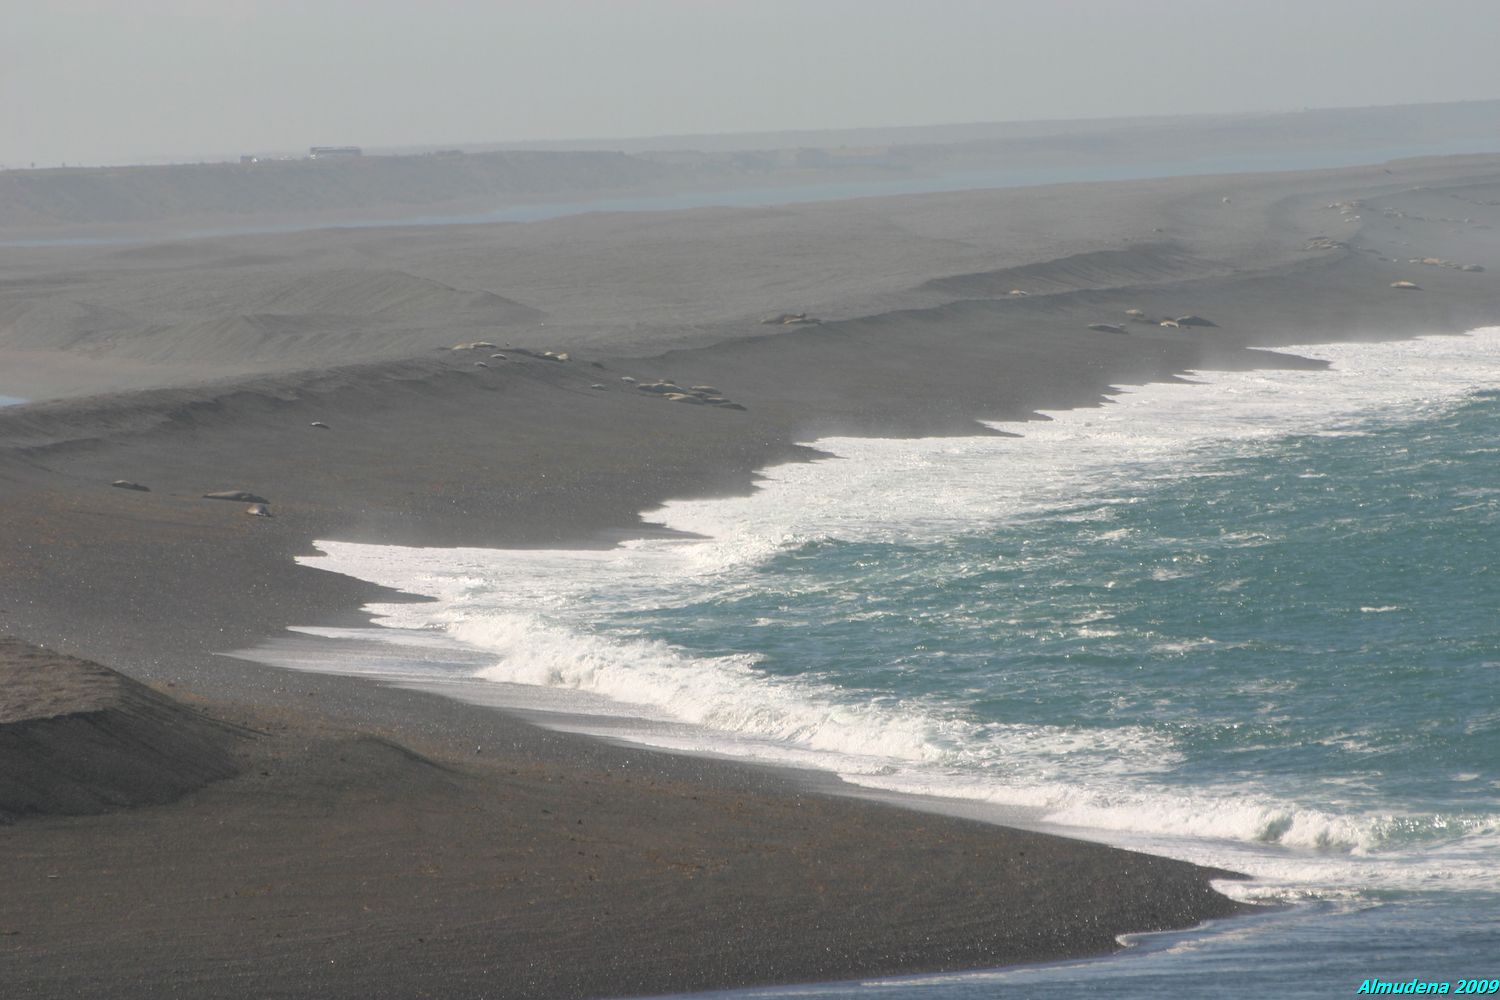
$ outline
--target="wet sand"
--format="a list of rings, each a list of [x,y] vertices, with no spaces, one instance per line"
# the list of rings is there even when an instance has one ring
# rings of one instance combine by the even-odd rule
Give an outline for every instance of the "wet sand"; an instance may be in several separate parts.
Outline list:
[[[235,728],[235,772],[160,804],[135,804],[93,815],[28,814],[0,831],[9,894],[0,903],[0,975],[24,995],[602,996],[990,965],[1109,951],[1120,931],[1186,926],[1234,909],[1193,866],[826,795],[829,779],[630,749],[543,731],[500,713],[351,679],[292,673],[214,655],[252,645],[291,624],[352,622],[379,588],[293,564],[316,538],[432,545],[597,545],[655,529],[638,514],[665,499],[751,490],[756,468],[815,455],[797,443],[828,434],[974,434],[976,421],[1098,403],[1112,385],[1180,377],[1199,369],[1313,364],[1275,350],[1282,343],[1459,331],[1500,321],[1493,225],[1500,225],[1500,159],[1460,158],[1347,170],[928,196],[781,209],[579,218],[525,226],[317,233],[108,249],[0,250],[11,279],[0,292],[0,392],[50,400],[0,410],[0,631],[111,666]],[[715,386],[744,410],[672,400],[634,386],[658,378]],[[270,519],[203,493],[247,489],[271,501]],[[1124,311],[1211,318],[1212,328],[1135,323]],[[803,311],[824,322],[790,327],[760,321]],[[498,348],[449,349],[482,338]]]

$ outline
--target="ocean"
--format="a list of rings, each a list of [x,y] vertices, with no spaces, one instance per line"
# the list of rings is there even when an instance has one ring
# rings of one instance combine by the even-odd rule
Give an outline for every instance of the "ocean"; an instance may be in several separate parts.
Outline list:
[[[1356,993],[1365,979],[1447,981],[1500,978],[1500,373],[1500,327],[1462,336],[1290,348],[1330,362],[1325,371],[1198,372],[1189,382],[1122,387],[1110,404],[992,428],[1005,434],[907,440],[840,438],[814,442],[829,459],[768,469],[761,489],[747,497],[669,503],[649,517],[699,537],[634,541],[606,551],[430,550],[324,542],[305,563],[438,598],[434,603],[377,606],[378,628],[303,628],[311,644],[272,643],[252,655],[279,665],[352,672],[535,712],[544,723],[680,750],[828,770],[872,794],[1237,870],[1251,881],[1220,883],[1234,897],[1282,904],[1278,911],[1178,933],[1138,936],[1116,957],[997,971],[714,994],[734,997],[921,998],[1204,995],[1309,997]]]

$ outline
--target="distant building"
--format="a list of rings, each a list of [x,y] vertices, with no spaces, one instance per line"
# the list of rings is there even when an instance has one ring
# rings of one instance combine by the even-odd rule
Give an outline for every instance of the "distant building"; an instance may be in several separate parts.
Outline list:
[[[315,146],[310,148],[310,157],[314,159],[338,157],[357,157],[362,156],[362,148],[355,146]]]

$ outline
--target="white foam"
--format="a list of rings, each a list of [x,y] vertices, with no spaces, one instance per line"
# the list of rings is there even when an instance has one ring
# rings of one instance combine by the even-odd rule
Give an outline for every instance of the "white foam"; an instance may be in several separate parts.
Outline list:
[[[640,726],[639,738],[661,745],[823,767],[879,788],[1040,808],[1050,821],[1220,864],[1227,843],[1259,850],[1259,870],[1272,873],[1278,864],[1265,848],[1332,852],[1342,863],[1386,846],[1392,817],[1348,816],[1230,790],[1199,789],[1181,797],[1150,784],[1149,775],[1176,763],[1170,739],[1145,729],[1095,730],[980,724],[955,704],[854,693],[816,679],[772,676],[750,654],[700,658],[653,639],[600,632],[592,624],[605,616],[679,605],[713,592],[730,598],[760,585],[742,570],[812,541],[929,541],[1047,512],[1088,525],[1102,493],[1129,504],[1144,482],[1205,474],[1211,460],[1295,433],[1359,435],[1358,420],[1390,411],[1418,416],[1500,383],[1500,327],[1471,335],[1379,344],[1337,344],[1291,349],[1332,361],[1332,369],[1204,374],[1197,381],[1122,388],[1110,406],[1049,414],[1051,421],[994,426],[1023,436],[901,440],[838,438],[814,442],[838,459],[773,467],[756,493],[741,498],[669,501],[650,516],[699,539],[638,539],[609,550],[435,550],[320,542],[323,553],[301,562],[435,598],[433,603],[374,606],[396,642],[457,643],[490,659],[463,678],[542,687],[608,699],[670,726]],[[1301,864],[1285,883],[1300,887],[1328,874],[1322,861]],[[1246,546],[1266,544],[1267,536],[1250,532],[1223,540]],[[1171,643],[1160,652],[1181,654],[1194,643]],[[1188,564],[1162,574],[1191,575]],[[1475,875],[1466,861],[1451,871]],[[795,606],[795,590],[780,596]]]

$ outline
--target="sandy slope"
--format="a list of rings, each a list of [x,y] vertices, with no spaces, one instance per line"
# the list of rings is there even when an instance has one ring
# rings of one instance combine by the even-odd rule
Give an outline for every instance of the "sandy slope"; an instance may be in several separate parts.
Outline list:
[[[120,808],[169,802],[210,782],[232,776],[238,771],[232,752],[242,733],[198,716],[170,699],[108,668],[34,647],[0,635],[0,820],[0,824],[28,817],[101,813]]]

